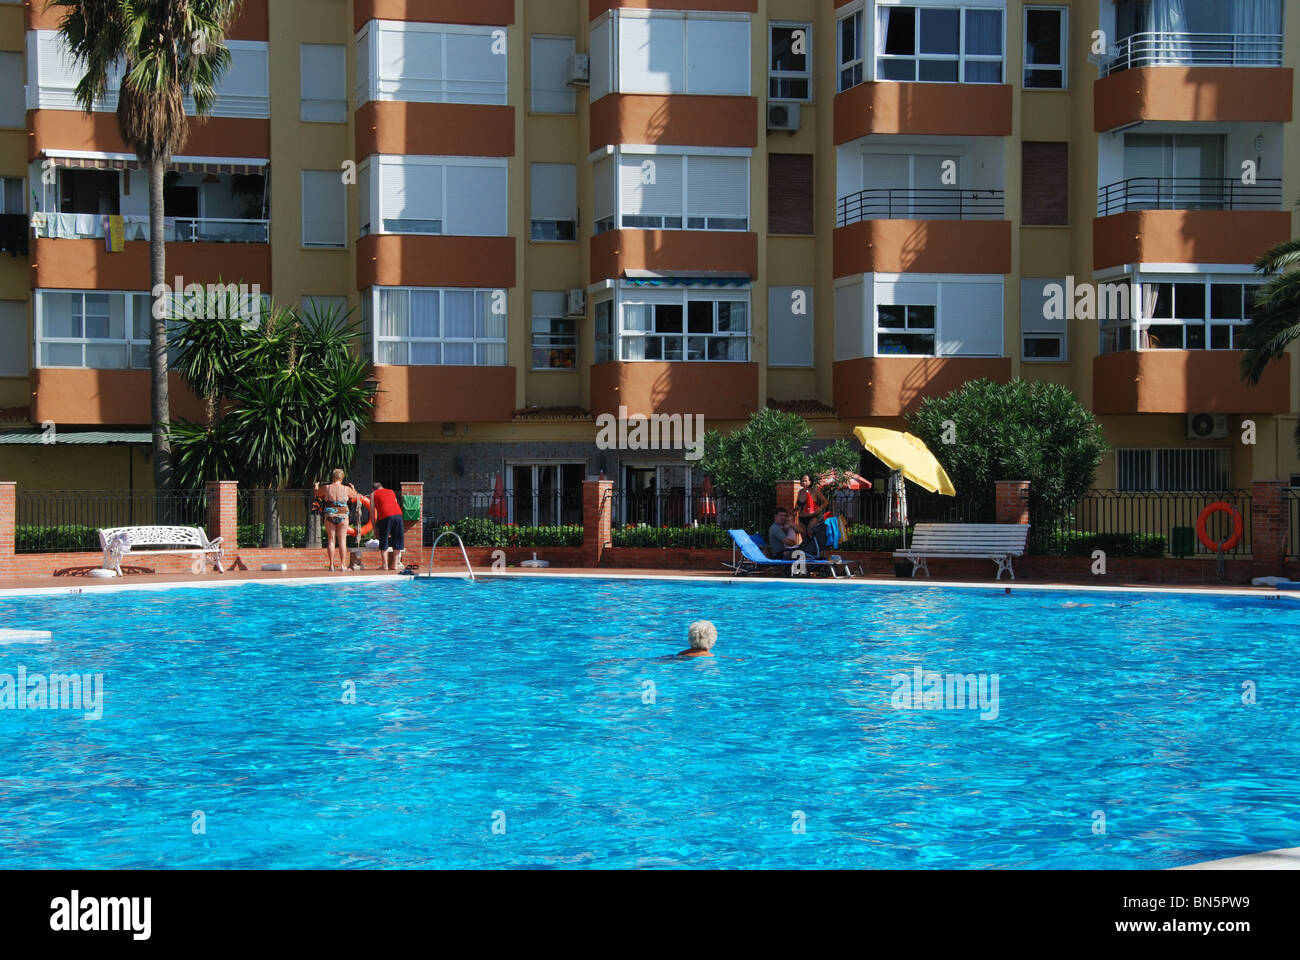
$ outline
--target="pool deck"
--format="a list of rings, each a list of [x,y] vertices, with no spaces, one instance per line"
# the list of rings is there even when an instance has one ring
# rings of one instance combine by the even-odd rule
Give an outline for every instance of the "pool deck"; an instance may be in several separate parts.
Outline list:
[[[869,585],[913,586],[917,588],[951,586],[1030,590],[1127,591],[1213,595],[1252,595],[1260,597],[1289,597],[1300,602],[1300,592],[1291,594],[1271,588],[1232,584],[1205,586],[1173,586],[1111,579],[1038,580],[942,579],[871,576],[834,579],[823,577],[792,578],[772,575],[737,576],[727,571],[666,570],[653,568],[508,568],[502,571],[480,566],[473,572],[480,577],[551,576],[617,579],[715,580],[754,583],[768,582],[793,583],[840,588]],[[59,593],[80,590],[113,590],[187,586],[204,587],[245,582],[372,582],[401,575],[367,566],[364,570],[332,573],[325,569],[279,571],[233,570],[222,573],[132,573],[120,578],[103,579],[82,575],[12,577],[0,578],[0,595]],[[440,565],[433,576],[443,578],[464,578],[464,571]]]
[[[1300,870],[1300,847],[1276,850],[1234,857],[1174,868],[1180,870]]]

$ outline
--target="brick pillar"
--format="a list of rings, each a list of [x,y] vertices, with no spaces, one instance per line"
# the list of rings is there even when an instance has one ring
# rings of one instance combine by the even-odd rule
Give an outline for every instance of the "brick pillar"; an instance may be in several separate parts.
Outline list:
[[[1282,481],[1255,481],[1252,486],[1251,521],[1251,545],[1256,575],[1282,575],[1282,565],[1286,552],[1289,524],[1289,502],[1285,494],[1288,485]]]
[[[796,512],[796,503],[797,493],[801,488],[799,480],[779,481],[775,484],[775,500],[772,512],[781,507],[785,507],[793,516]],[[770,522],[764,517],[765,522]]]
[[[604,550],[610,546],[612,530],[612,503],[613,481],[604,479],[587,479],[583,483],[583,562],[585,566],[599,566]]]
[[[423,482],[401,482],[400,487],[401,498],[411,495],[418,496],[420,501],[420,513],[415,521],[404,521],[404,534],[405,550],[403,556],[403,564],[417,564],[422,561],[423,553],[423,513],[422,508],[423,502],[424,486]]]
[[[1000,524],[1029,524],[1029,489],[1030,485],[1028,481],[1001,480],[996,482],[996,512],[995,521]]]
[[[16,567],[15,546],[16,482],[0,482],[0,573],[9,574],[13,573]]]
[[[206,485],[206,495],[208,512],[206,532],[210,540],[221,536],[223,549],[232,557],[238,546],[237,502],[238,496],[238,485],[236,481],[208,481]]]

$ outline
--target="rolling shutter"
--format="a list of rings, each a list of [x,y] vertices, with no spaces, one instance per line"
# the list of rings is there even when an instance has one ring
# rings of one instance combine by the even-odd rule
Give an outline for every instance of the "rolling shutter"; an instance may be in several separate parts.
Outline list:
[[[807,154],[784,154],[768,153],[768,180],[769,232],[773,234],[813,234],[815,222],[814,183],[814,157]]]

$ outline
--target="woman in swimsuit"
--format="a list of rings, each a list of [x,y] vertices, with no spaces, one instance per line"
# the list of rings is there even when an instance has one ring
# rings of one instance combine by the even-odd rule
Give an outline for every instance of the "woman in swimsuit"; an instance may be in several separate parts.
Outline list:
[[[315,494],[324,502],[323,513],[327,536],[327,553],[329,560],[329,571],[334,571],[334,549],[337,544],[339,555],[339,570],[347,570],[346,555],[346,541],[348,525],[348,500],[357,498],[358,494],[354,487],[344,482],[345,473],[341,468],[332,471],[332,483],[316,486]]]

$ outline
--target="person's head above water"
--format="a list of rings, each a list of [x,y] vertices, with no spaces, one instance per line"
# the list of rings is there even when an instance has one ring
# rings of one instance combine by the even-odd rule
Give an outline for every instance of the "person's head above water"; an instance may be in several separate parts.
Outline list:
[[[715,644],[717,637],[717,629],[710,621],[700,620],[691,623],[688,628],[688,638],[691,649],[709,651]]]

